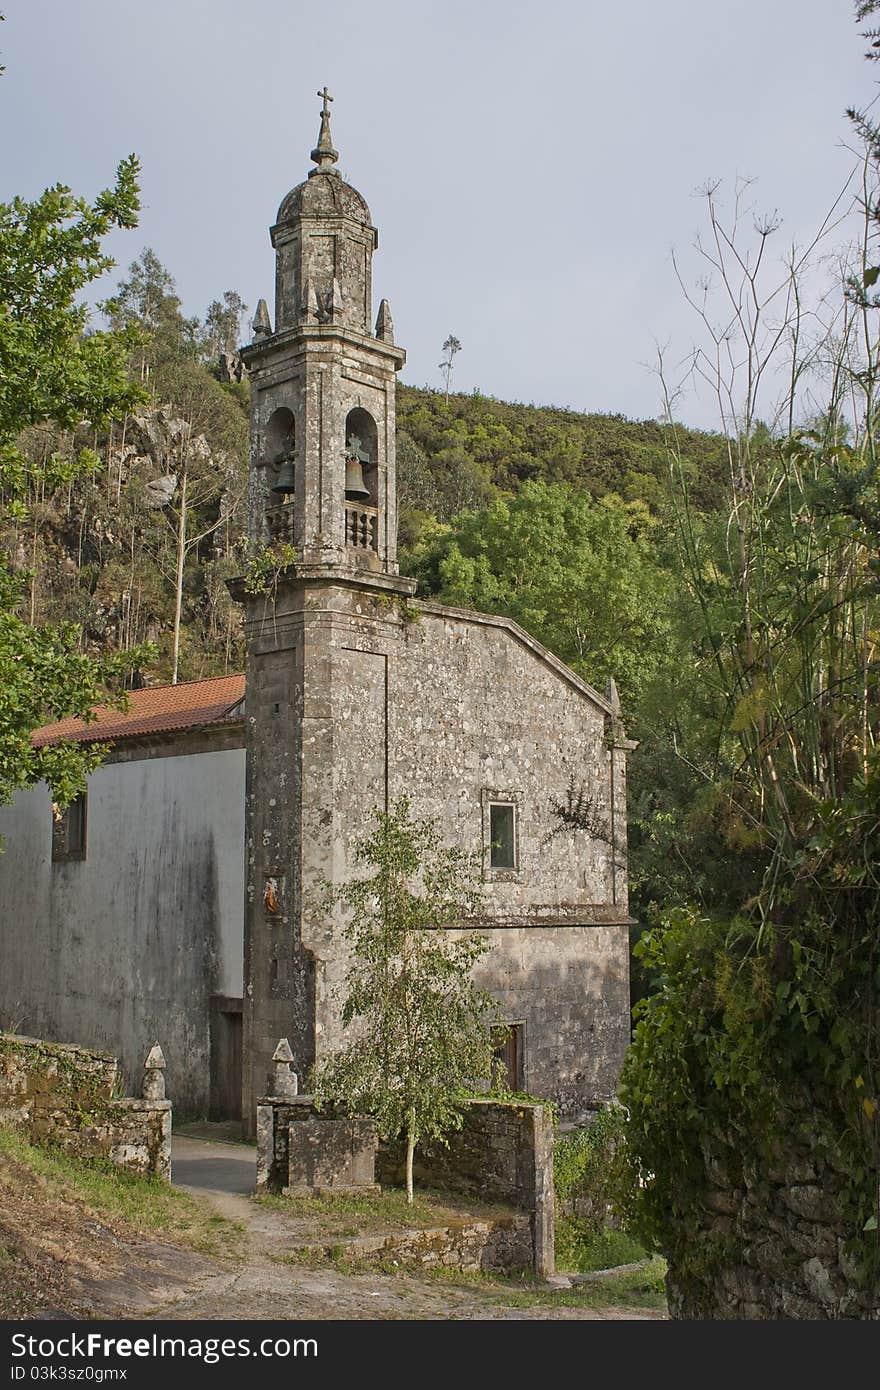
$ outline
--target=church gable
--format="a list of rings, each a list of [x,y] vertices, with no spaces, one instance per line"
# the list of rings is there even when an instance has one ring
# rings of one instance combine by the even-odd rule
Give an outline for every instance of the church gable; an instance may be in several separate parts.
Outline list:
[[[580,921],[626,919],[625,829],[620,798],[622,771],[614,748],[612,706],[509,620],[419,604],[421,617],[408,625],[401,650],[389,660],[387,725],[390,796],[406,790],[419,814],[436,816],[450,840],[481,856],[487,917],[510,921],[530,919]]]

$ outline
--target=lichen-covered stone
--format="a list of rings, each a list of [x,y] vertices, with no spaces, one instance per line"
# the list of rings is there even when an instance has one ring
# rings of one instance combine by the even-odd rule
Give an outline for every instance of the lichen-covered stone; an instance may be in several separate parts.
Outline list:
[[[831,1319],[880,1318],[880,1289],[866,1281],[864,1269],[853,1253],[855,1229],[845,1223],[840,1197],[847,1174],[827,1135],[810,1130],[811,1105],[809,1096],[791,1097],[791,1113],[780,1117],[775,1142],[764,1151],[757,1142],[751,1153],[743,1153],[742,1137],[718,1135],[703,1144],[707,1189],[680,1258],[671,1253],[667,1281],[670,1315],[677,1318],[772,1319]],[[742,1175],[739,1187],[730,1183],[733,1174]]]
[[[51,1143],[80,1158],[103,1158],[142,1175],[156,1175],[169,1182],[171,1177],[171,1101],[164,1099],[138,1099],[118,1096],[120,1074],[117,1060],[107,1055],[69,1045],[5,1034],[0,1036],[0,1123],[11,1124],[35,1143]]]

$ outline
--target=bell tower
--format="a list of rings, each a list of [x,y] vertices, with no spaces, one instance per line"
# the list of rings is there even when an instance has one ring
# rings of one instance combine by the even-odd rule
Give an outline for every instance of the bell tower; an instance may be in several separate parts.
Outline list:
[[[330,94],[323,89],[320,130],[308,177],[284,197],[270,234],[276,255],[275,322],[261,299],[253,323],[253,341],[240,350],[251,384],[251,448],[248,501],[248,538],[253,553],[284,541],[297,557],[260,593],[242,577],[229,586],[246,611],[246,877],[243,1027],[243,1117],[253,1133],[256,1100],[266,1093],[278,1039],[288,1038],[300,1076],[337,1038],[345,971],[345,947],[316,903],[326,881],[338,883],[352,872],[352,838],[388,800],[387,694],[389,664],[402,639],[400,601],[415,593],[415,582],[398,575],[395,452],[395,383],[406,354],[395,344],[389,303],[383,299],[372,327],[371,262],[378,240],[365,199],[340,177],[330,131]]]
[[[254,340],[242,353],[252,384],[252,414],[249,537],[257,545],[278,539],[294,545],[301,565],[362,574],[396,575],[395,379],[406,355],[395,343],[388,300],[383,300],[372,330],[371,269],[378,238],[365,199],[340,176],[330,131],[330,94],[324,88],[319,139],[311,155],[316,167],[282,201],[270,236],[276,253],[275,330],[262,300],[254,324]]]

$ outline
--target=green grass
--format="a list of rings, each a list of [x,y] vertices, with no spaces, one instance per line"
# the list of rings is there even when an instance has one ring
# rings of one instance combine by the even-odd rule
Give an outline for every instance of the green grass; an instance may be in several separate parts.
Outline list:
[[[512,1291],[493,1300],[509,1306],[520,1307],[547,1306],[585,1307],[599,1309],[612,1306],[640,1310],[666,1310],[667,1305],[665,1287],[666,1261],[656,1255],[639,1269],[626,1271],[584,1284],[574,1285],[571,1289],[553,1290],[537,1287]]]
[[[492,1302],[504,1307],[520,1308],[564,1306],[597,1309],[612,1307],[665,1311],[667,1306],[665,1287],[666,1262],[660,1257],[653,1257],[637,1270],[628,1270],[567,1289],[552,1289],[535,1282],[529,1274],[503,1276],[482,1271],[474,1272],[436,1266],[417,1271],[419,1278],[463,1287],[478,1288]],[[401,1273],[384,1262],[383,1273]],[[341,1272],[360,1272],[356,1267]]]
[[[11,1129],[0,1127],[0,1155],[21,1164],[45,1183],[49,1200],[54,1192],[65,1199],[76,1198],[97,1214],[123,1221],[140,1233],[167,1239],[174,1243],[214,1256],[237,1255],[243,1230],[240,1225],[214,1213],[209,1205],[153,1177],[141,1177],[103,1161],[84,1161],[72,1158],[60,1149],[35,1146]]]
[[[509,1217],[514,1213],[510,1207],[494,1206],[468,1201],[466,1205],[457,1205],[448,1195],[423,1192],[416,1194],[412,1205],[407,1204],[405,1189],[386,1188],[379,1194],[298,1195],[266,1194],[255,1198],[259,1203],[286,1215],[307,1220],[318,1234],[343,1236],[368,1233],[391,1227],[417,1229]]]
[[[564,1217],[558,1220],[556,1226],[556,1264],[560,1272],[585,1273],[646,1260],[649,1254],[633,1237],[617,1229],[606,1227],[598,1232],[587,1223]]]

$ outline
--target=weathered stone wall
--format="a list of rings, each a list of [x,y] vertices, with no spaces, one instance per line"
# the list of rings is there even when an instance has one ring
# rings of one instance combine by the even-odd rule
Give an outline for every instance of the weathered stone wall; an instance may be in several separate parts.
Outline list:
[[[509,1273],[533,1269],[532,1223],[529,1215],[512,1215],[487,1221],[453,1223],[448,1226],[376,1236],[362,1236],[342,1243],[345,1258],[355,1261],[361,1259],[424,1269],[444,1267],[470,1272],[483,1271]],[[332,1242],[306,1247],[311,1253],[330,1260],[338,1254],[341,1242],[337,1239]]]
[[[288,1127],[288,1178],[284,1191],[291,1194],[311,1192],[379,1192],[375,1179],[377,1136],[375,1121],[362,1118],[321,1118]]]
[[[880,1290],[866,1287],[847,1242],[857,1233],[845,1221],[840,1198],[846,1175],[843,1162],[836,1162],[827,1142],[819,1137],[808,1105],[780,1116],[775,1133],[785,1136],[767,1157],[759,1158],[722,1139],[703,1145],[708,1190],[693,1233],[688,1236],[686,1262],[671,1257],[667,1283],[671,1316],[686,1319],[827,1319],[880,1318]]]
[[[120,1097],[121,1079],[117,1059],[89,1049],[0,1033],[0,1122],[19,1129],[34,1143],[52,1143],[81,1158],[105,1158],[122,1167],[143,1174],[154,1174],[171,1181],[171,1101]]]
[[[553,1273],[555,1265],[553,1168],[553,1126],[547,1108],[538,1104],[473,1100],[466,1105],[463,1127],[448,1134],[449,1144],[419,1145],[414,1158],[414,1180],[420,1185],[479,1198],[484,1201],[502,1201],[531,1213],[533,1248],[533,1269],[543,1277]],[[404,1174],[401,1146],[380,1145],[377,1174],[381,1183],[403,1184]]]
[[[546,1107],[531,1103],[505,1103],[475,1100],[466,1106],[463,1128],[449,1134],[450,1145],[418,1146],[414,1166],[414,1180],[420,1185],[521,1209],[525,1215],[486,1222],[471,1222],[395,1238],[361,1238],[356,1255],[376,1255],[424,1265],[446,1265],[468,1269],[527,1269],[544,1278],[555,1271],[553,1171],[553,1127]],[[257,1109],[257,1192],[279,1191],[286,1188],[290,1164],[289,1133],[300,1122],[329,1122],[315,1110],[312,1096],[302,1095],[289,1098],[263,1097]],[[379,1144],[375,1173],[383,1185],[403,1186],[406,1179],[401,1145]]]
[[[342,1016],[349,957],[341,920],[320,910],[322,882],[342,883],[358,872],[354,842],[370,828],[373,808],[384,809],[405,793],[415,815],[436,817],[445,840],[483,857],[485,910],[474,926],[486,932],[492,949],[479,964],[476,977],[499,999],[506,1021],[523,1025],[524,1088],[557,1101],[563,1120],[582,1122],[592,1102],[613,1095],[629,1032],[624,753],[610,704],[513,624],[504,620],[419,604],[414,622],[395,594],[315,580],[283,584],[268,611],[253,603],[248,620],[248,888],[246,1041],[253,1061],[251,1097],[266,1092],[276,1038],[289,1037],[299,1072],[343,1043]],[[517,866],[511,871],[492,870],[489,860],[487,799],[513,800],[517,808]],[[270,879],[277,889],[275,910],[264,907]],[[566,818],[570,794],[585,812]]]
[[[287,1184],[289,1171],[289,1142],[288,1133],[291,1123],[314,1120],[319,1117],[311,1096],[301,1095],[286,1100],[271,1096],[260,1098],[257,1109],[257,1158],[255,1191],[260,1192],[278,1192]]]
[[[45,785],[17,793],[14,804],[0,809],[0,833],[6,845],[0,857],[0,1026],[37,1037],[77,1041],[119,1057],[127,1089],[136,1089],[145,1052],[158,1036],[167,1046],[169,1090],[180,1115],[208,1115],[210,1076],[210,1003],[212,995],[242,995],[242,916],[244,865],[244,750],[240,747],[185,756],[160,756],[158,750],[137,759],[104,764],[89,777],[86,858],[77,862],[53,862],[51,796]]]

